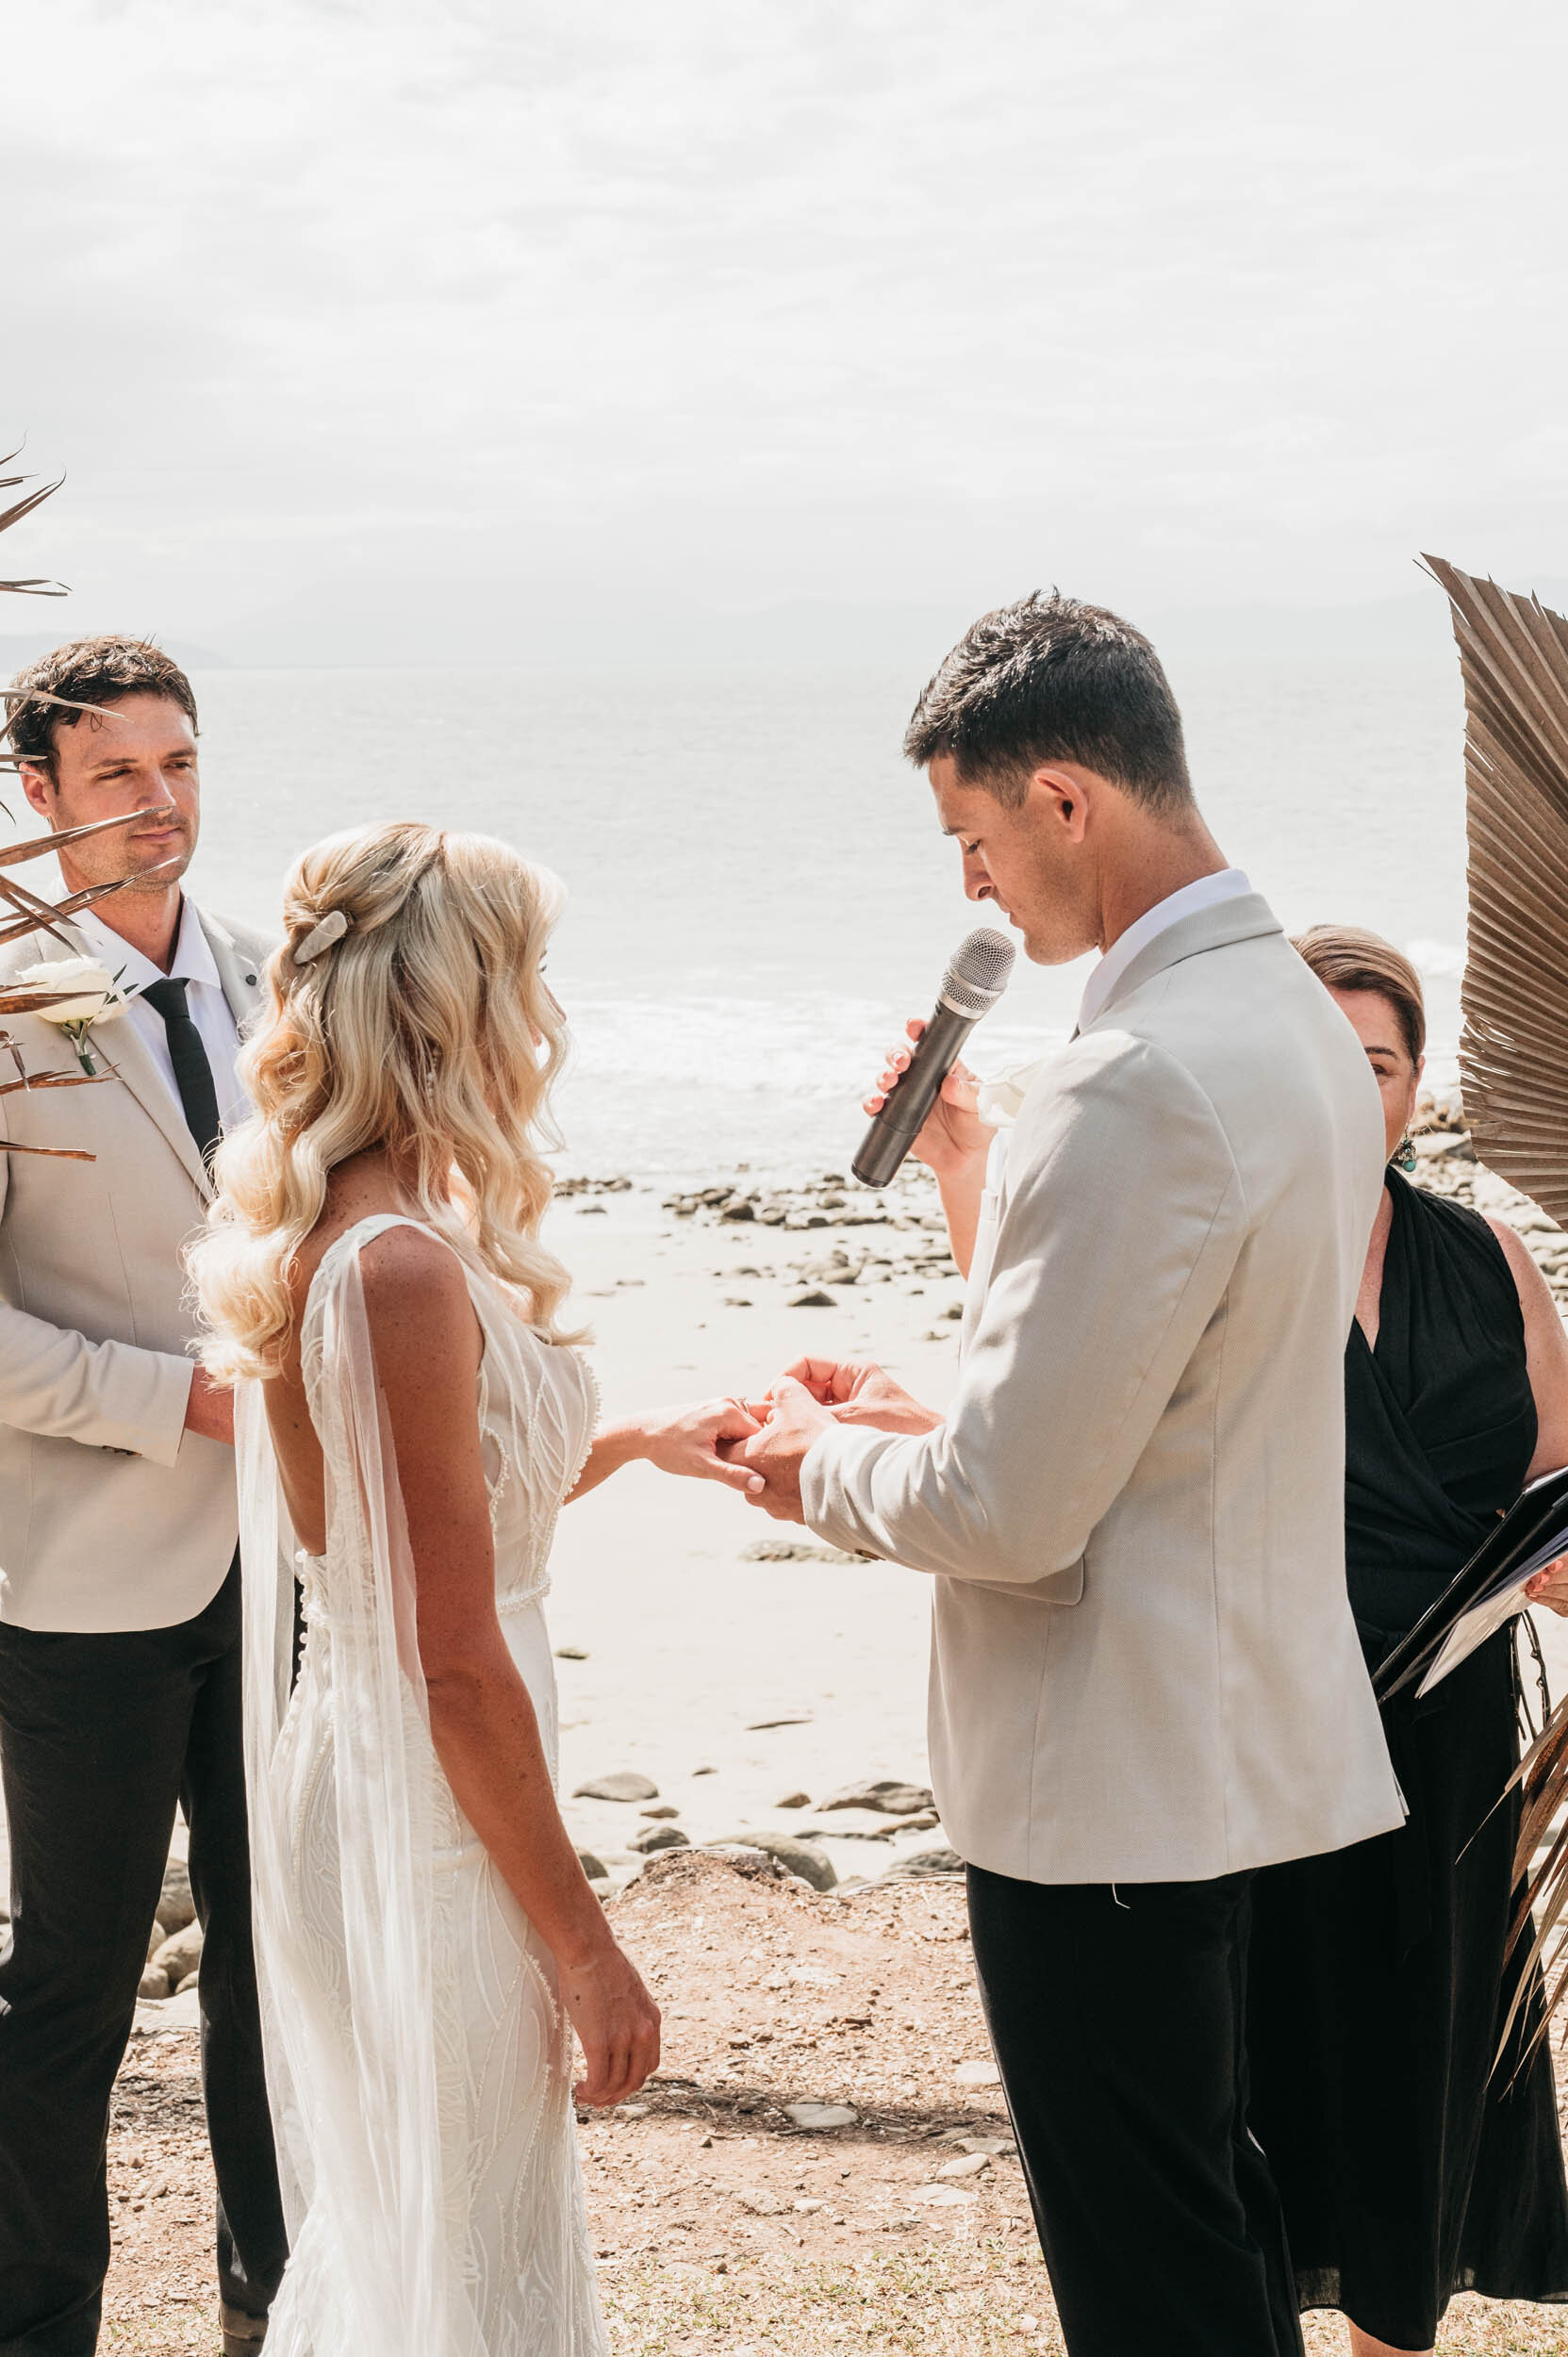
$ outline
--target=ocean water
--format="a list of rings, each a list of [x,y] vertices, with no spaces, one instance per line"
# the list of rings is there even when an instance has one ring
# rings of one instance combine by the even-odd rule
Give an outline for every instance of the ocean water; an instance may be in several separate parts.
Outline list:
[[[743,1163],[781,1175],[844,1167],[864,1126],[858,1101],[905,1014],[928,1010],[947,953],[982,915],[963,899],[954,848],[938,835],[926,783],[900,758],[900,734],[919,681],[903,672],[846,668],[808,672],[224,670],[199,674],[206,832],[191,882],[212,907],[263,925],[275,921],[282,875],[300,849],[334,829],[405,815],[501,834],[560,873],[570,897],[551,957],[551,981],[569,1014],[576,1049],[559,1101],[563,1172],[689,1178]],[[1436,1063],[1452,1066],[1463,926],[1462,704],[1452,662],[1173,664],[1198,794],[1221,843],[1293,928],[1328,918],[1369,924],[1412,952],[1428,981]],[[1069,1030],[1085,968],[1019,965],[1005,999],[974,1035],[972,1062],[987,1072],[1033,1057]]]

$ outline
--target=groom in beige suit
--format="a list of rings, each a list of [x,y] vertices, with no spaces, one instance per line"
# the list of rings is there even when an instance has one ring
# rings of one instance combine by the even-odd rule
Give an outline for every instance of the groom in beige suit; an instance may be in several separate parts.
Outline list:
[[[991,1162],[963,1077],[951,1080],[917,1147],[936,1171],[968,1289],[961,1386],[945,1419],[920,1407],[872,1365],[807,1362],[775,1388],[775,1417],[745,1452],[769,1485],[762,1503],[834,1541],[934,1575],[932,1767],[946,1827],[966,1862],[976,1963],[1068,2349],[1081,2357],[1282,2357],[1302,2348],[1283,2224],[1265,2160],[1247,2132],[1243,1997],[1250,1874],[1270,1862],[1333,1850],[1396,1827],[1403,1813],[1345,1596],[1343,1356],[1383,1173],[1380,1107],[1360,1044],[1243,874],[1227,866],[1192,798],[1178,712],[1152,648],[1116,617],[1065,599],[1033,599],[983,618],[947,659],[919,701],[906,742],[962,854],[969,897],[994,902],[1043,964],[1098,949],[1072,1044],[1035,1075]]]
[[[197,841],[199,804],[194,697],[181,670],[154,646],[110,637],[65,647],[21,676],[11,730],[28,801],[55,828],[141,810],[145,817],[60,854],[67,891],[129,874],[133,883],[71,922],[5,951],[0,977],[41,960],[96,959],[133,998],[86,1032],[82,1051],[107,1078],[92,1087],[8,1095],[1,1107],[0,1166],[0,1765],[11,1846],[13,1925],[0,1952],[0,2357],[91,2357],[110,2247],[104,2148],[110,2091],[130,2028],[177,1804],[189,1821],[190,1885],[206,1935],[199,1983],[208,2121],[218,2183],[218,2259],[226,2357],[253,2357],[286,2253],[262,2066],[252,1948],[241,1747],[236,1485],[230,1404],[196,1366],[181,1252],[211,1199],[210,1157],[223,1123],[244,1111],[235,1069],[239,1028],[257,1003],[262,943],[201,911],[180,885]],[[71,1041],[39,1015],[6,1018],[29,1073],[75,1068]],[[26,1147],[78,1148],[90,1161],[48,1159]],[[107,708],[100,717],[62,710],[51,697]]]

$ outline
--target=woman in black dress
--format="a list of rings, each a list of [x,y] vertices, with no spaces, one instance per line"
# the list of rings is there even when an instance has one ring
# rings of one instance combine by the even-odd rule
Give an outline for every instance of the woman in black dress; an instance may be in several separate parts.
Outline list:
[[[1568,2205],[1548,2048],[1524,2055],[1538,2015],[1530,2006],[1495,2071],[1493,2065],[1517,1974],[1507,1955],[1519,1796],[1499,1803],[1519,1758],[1517,1653],[1510,1625],[1418,1703],[1410,1689],[1383,1708],[1384,1727],[1411,1815],[1405,1828],[1332,1855],[1268,1869],[1257,1878],[1248,2003],[1253,2130],[1268,2156],[1284,2204],[1301,2305],[1342,2309],[1356,2357],[1430,2351],[1448,2298],[1462,2289],[1508,2299],[1568,2300]],[[1529,1477],[1568,1461],[1568,1342],[1542,1276],[1510,1228],[1411,1187],[1391,1162],[1347,1348],[1347,1570],[1353,1611],[1373,1670],[1438,1595]],[[1296,944],[1358,1030],[1380,1085],[1392,1158],[1412,1116],[1426,1030],[1419,981],[1407,961],[1376,935],[1320,926]],[[1568,1611],[1568,1575],[1555,1565],[1533,1585],[1541,1601]]]

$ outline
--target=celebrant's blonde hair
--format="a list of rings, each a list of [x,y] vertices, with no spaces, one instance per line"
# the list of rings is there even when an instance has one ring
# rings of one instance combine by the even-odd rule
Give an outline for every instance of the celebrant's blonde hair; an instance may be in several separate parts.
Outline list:
[[[539,1146],[550,1142],[549,1092],[567,1050],[565,1021],[542,977],[541,957],[564,896],[557,881],[498,841],[404,820],[332,836],[303,855],[285,887],[286,937],[266,966],[266,1011],[240,1055],[239,1072],[256,1112],[221,1146],[214,1169],[218,1195],[189,1263],[207,1332],[201,1356],[216,1378],[275,1374],[292,1335],[291,1263],[323,1211],[330,1170],[357,1152],[385,1146],[412,1167],[421,1216],[474,1262],[518,1289],[527,1319],[552,1336],[569,1277],[536,1237],[553,1185]]]

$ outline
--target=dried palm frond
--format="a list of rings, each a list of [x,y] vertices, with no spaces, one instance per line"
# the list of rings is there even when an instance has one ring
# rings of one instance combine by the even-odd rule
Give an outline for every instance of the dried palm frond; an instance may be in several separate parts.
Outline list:
[[[1504,2051],[1523,2009],[1540,2004],[1526,2052],[1538,2045],[1568,1990],[1568,1821],[1562,1805],[1568,1795],[1568,1700],[1558,1706],[1522,1761],[1512,1782],[1522,1788],[1524,1803],[1514,1861],[1515,1887],[1520,1892],[1508,1941],[1510,1954],[1527,1940],[1513,1999],[1502,2033],[1499,2052]]]
[[[1464,1106],[1477,1157],[1560,1220],[1568,1220],[1568,622],[1531,599],[1470,577],[1439,558],[1425,561],[1449,597],[1461,656],[1465,701],[1468,864],[1468,950],[1461,997],[1461,1077]]]
[[[1477,1157],[1559,1220],[1568,1220],[1568,622],[1533,597],[1513,594],[1430,555],[1424,561],[1448,596],[1460,651],[1465,700],[1468,948],[1461,997],[1461,1079],[1465,1112]],[[1566,1700],[1549,1719],[1517,1771],[1524,1806],[1515,1861],[1519,1893],[1510,1948],[1527,1943],[1504,2040],[1527,2008],[1541,2008],[1528,2026],[1533,2045],[1568,1992],[1568,1708]]]
[[[33,491],[0,513],[0,534],[23,519],[60,487],[61,478]],[[42,579],[0,579],[0,592],[55,596],[66,594],[64,585]],[[23,475],[0,475],[0,489],[18,487],[28,479]],[[19,453],[14,451],[0,459],[0,466],[8,465]]]

